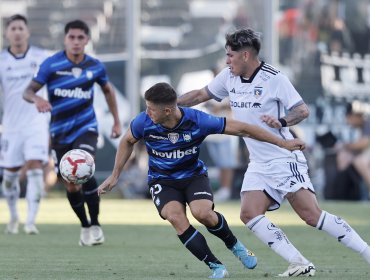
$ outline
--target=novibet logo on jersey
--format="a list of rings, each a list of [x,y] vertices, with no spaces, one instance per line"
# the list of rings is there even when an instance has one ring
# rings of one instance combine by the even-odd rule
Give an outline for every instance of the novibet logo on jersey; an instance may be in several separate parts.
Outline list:
[[[195,145],[194,147],[186,150],[182,151],[180,149],[169,151],[163,152],[157,151],[153,149],[152,150],[153,155],[159,156],[159,157],[171,159],[171,158],[175,159],[179,159],[185,156],[185,155],[189,155],[196,154],[197,152],[197,148]]]
[[[86,99],[91,99],[91,95],[92,96],[91,90],[88,91],[84,91],[80,88],[78,87],[74,89],[66,89],[56,88],[54,91],[54,95],[56,96],[73,98]]]

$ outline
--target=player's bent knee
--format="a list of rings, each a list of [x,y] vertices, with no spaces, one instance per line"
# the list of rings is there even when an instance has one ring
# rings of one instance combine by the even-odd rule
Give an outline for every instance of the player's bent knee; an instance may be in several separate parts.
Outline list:
[[[81,185],[77,185],[65,182],[65,187],[68,193],[69,192],[77,192],[81,190]]]
[[[249,211],[245,210],[241,210],[240,215],[240,220],[245,224],[246,224],[256,216],[258,215],[255,215],[255,216]]]
[[[200,209],[196,211],[192,211],[193,217],[198,221],[204,225],[206,225],[206,226],[214,224],[215,221],[217,224],[217,219],[215,215],[213,213],[215,212],[211,209]]]
[[[167,221],[169,221],[175,228],[179,227],[186,219],[186,218],[183,214],[177,213],[170,213],[170,214],[164,217]]]
[[[314,227],[316,227],[317,223],[317,220],[314,219],[310,217],[306,219],[305,222],[307,225]]]
[[[319,212],[314,212],[310,211],[312,212],[308,212],[301,216],[302,220],[308,225],[313,227],[317,227],[316,226],[320,217],[321,211]]]

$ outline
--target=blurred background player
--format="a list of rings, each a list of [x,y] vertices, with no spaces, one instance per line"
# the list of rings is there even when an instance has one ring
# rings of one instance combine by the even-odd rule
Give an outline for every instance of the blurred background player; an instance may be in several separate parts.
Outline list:
[[[36,72],[41,63],[48,55],[46,51],[29,45],[30,34],[27,24],[27,20],[24,16],[17,14],[10,17],[6,23],[5,36],[9,43],[9,47],[0,53],[0,83],[4,98],[4,112],[2,121],[3,129],[1,143],[0,166],[4,168],[2,190],[10,211],[10,221],[6,227],[5,232],[11,234],[18,233],[19,216],[17,210],[17,203],[20,193],[20,168],[25,166],[27,181],[26,198],[28,206],[28,215],[24,227],[24,231],[29,234],[35,234],[40,233],[35,225],[36,218],[42,193],[44,189],[43,164],[48,162],[49,139],[48,126],[48,115],[39,113],[35,107],[24,100],[22,94]]]
[[[224,202],[230,199],[232,195],[234,172],[238,165],[237,157],[238,145],[238,138],[233,137],[229,137],[226,135],[211,135],[206,139],[206,144],[210,158],[218,170],[219,188],[214,194],[214,198],[215,202]],[[228,99],[226,99],[221,102],[218,102],[211,100],[205,103],[205,106],[210,114],[218,116],[231,117],[231,112]]]
[[[351,103],[348,103],[346,110],[346,118],[347,122],[352,128],[357,129],[359,133],[359,137],[355,140],[351,142],[340,145],[337,148],[337,165],[338,171],[349,170],[353,167],[365,182],[370,194],[370,120],[363,112],[354,110],[354,109]]]
[[[224,202],[230,199],[232,195],[232,191],[235,167],[236,169],[238,165],[238,159],[237,155],[238,147],[238,138],[218,134],[216,135],[210,135],[205,142],[208,150],[209,155],[218,172],[219,189],[214,194],[214,202]],[[204,104],[209,113],[216,116],[232,117],[231,111],[228,98],[225,98],[221,103],[214,100],[209,100]],[[216,65],[212,70],[215,77],[218,74],[219,70]]]
[[[93,87],[95,82],[99,84],[105,96],[110,111],[114,119],[111,136],[116,139],[121,133],[121,126],[118,114],[116,99],[114,90],[108,79],[104,65],[99,61],[84,53],[89,40],[90,29],[84,21],[76,20],[66,24],[64,41],[65,49],[48,58],[40,67],[38,72],[24,93],[24,98],[28,101],[34,103],[39,112],[51,112],[50,128],[52,149],[56,152],[57,165],[62,156],[69,150],[76,148],[82,149],[95,156],[97,146],[98,126],[93,106],[94,91]],[[104,235],[98,220],[100,200],[97,193],[98,185],[94,177],[82,185],[76,185],[63,181],[67,191],[67,196],[71,206],[81,223],[80,246],[88,246],[102,244],[104,240]],[[34,94],[46,83],[47,86],[49,101]],[[87,203],[90,219],[90,222],[88,218],[84,207]]]

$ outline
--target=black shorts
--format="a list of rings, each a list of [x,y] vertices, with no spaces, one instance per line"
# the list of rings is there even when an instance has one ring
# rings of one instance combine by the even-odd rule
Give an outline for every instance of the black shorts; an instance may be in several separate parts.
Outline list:
[[[205,175],[198,176],[179,180],[158,180],[154,181],[149,184],[149,189],[151,196],[160,216],[163,218],[161,215],[161,212],[164,206],[169,202],[173,201],[177,201],[185,205],[195,200],[205,199],[209,200],[213,202],[213,195],[209,181],[208,177]]]
[[[89,152],[94,158],[96,153],[97,147],[98,134],[95,132],[91,132],[89,131],[78,137],[75,141],[69,144],[63,145],[53,145],[53,142],[52,145],[52,153],[54,160],[55,166],[59,177],[59,163],[64,154],[70,150],[75,149],[81,149]]]

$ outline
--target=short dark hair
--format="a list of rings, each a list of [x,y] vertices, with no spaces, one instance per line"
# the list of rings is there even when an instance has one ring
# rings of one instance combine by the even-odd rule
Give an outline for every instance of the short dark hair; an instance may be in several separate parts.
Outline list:
[[[158,83],[154,85],[147,90],[144,95],[145,100],[157,104],[171,105],[176,104],[177,100],[177,94],[173,87],[167,83],[161,82],[163,83]]]
[[[255,50],[256,55],[258,55],[261,48],[261,42],[259,33],[258,33],[253,30],[249,28],[245,28],[243,29],[239,29],[232,33],[230,33],[226,34],[225,38],[226,38],[225,48],[230,47],[232,51],[238,51],[245,48],[251,48]]]
[[[66,24],[64,30],[65,34],[67,34],[70,29],[79,29],[83,30],[85,34],[89,36],[90,32],[90,30],[88,26],[84,21],[80,20],[73,20],[75,21],[71,21]]]
[[[23,21],[26,25],[28,25],[28,21],[26,17],[22,15],[18,14],[16,14],[11,16],[7,19],[6,23],[6,27],[7,27],[14,21],[19,20]]]

